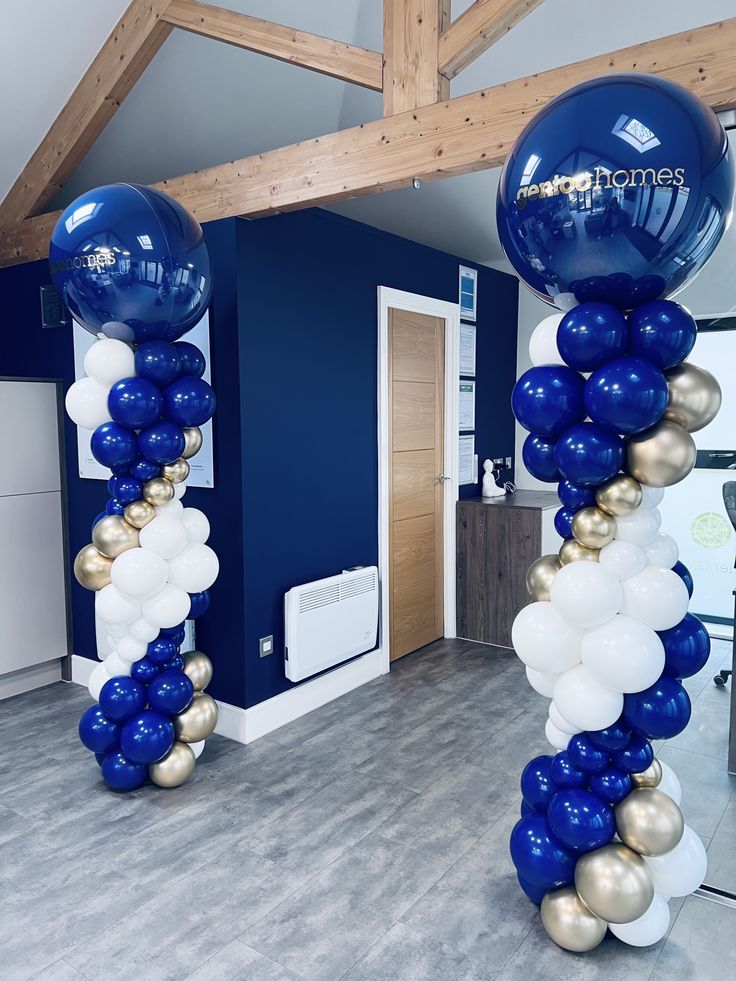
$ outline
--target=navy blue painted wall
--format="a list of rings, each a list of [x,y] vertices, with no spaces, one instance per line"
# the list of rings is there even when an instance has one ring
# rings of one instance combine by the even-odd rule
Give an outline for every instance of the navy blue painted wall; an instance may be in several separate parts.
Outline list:
[[[458,295],[458,264],[464,260],[317,209],[238,225],[238,308],[243,416],[243,485],[244,489],[246,706],[254,705],[292,686],[283,673],[283,595],[291,586],[334,574],[352,565],[377,563],[377,286],[382,285],[455,302]],[[515,278],[478,266],[476,448],[480,456],[513,455],[514,431],[509,398],[515,377],[518,285]],[[276,654],[260,659],[257,639],[273,633]],[[461,488],[462,498],[479,494],[479,486]]]

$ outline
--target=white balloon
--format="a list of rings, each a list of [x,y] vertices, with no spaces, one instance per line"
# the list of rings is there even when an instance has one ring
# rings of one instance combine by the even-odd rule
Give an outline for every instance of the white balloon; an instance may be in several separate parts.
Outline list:
[[[548,741],[556,750],[560,751],[566,749],[571,737],[570,735],[562,732],[548,719],[545,725],[545,735]]]
[[[136,375],[133,349],[120,340],[106,338],[97,340],[88,351],[84,360],[84,366],[86,374],[92,377],[101,385],[109,388],[118,381]]]
[[[614,574],[620,582],[643,570],[647,563],[645,551],[637,545],[623,540],[614,540],[602,548],[599,554],[599,564]]]
[[[688,590],[681,578],[671,570],[649,566],[641,572],[622,583],[623,592],[622,613],[641,621],[657,631],[662,631],[673,627],[682,620],[687,612],[689,601]]]
[[[127,595],[140,598],[153,595],[166,583],[168,575],[167,561],[154,552],[141,547],[136,547],[124,551],[113,560],[110,574],[113,584]]]
[[[512,645],[520,659],[529,667],[546,674],[558,674],[580,662],[579,650],[582,634],[577,630],[567,625],[557,614],[549,602],[540,601],[529,604],[518,613],[512,625]]]
[[[200,757],[205,746],[205,740],[200,740],[200,741],[188,744],[190,748],[194,753],[195,759],[198,759]]]
[[[662,771],[662,778],[657,788],[669,796],[679,805],[682,799],[682,791],[680,781],[672,768],[665,762],[660,759],[659,761]]]
[[[664,896],[656,892],[651,905],[643,915],[632,921],[620,924],[610,922],[609,929],[618,939],[632,946],[641,947],[653,945],[664,937],[669,927],[670,919],[670,911],[668,903]]]
[[[219,564],[216,553],[208,546],[204,544],[195,544],[190,546],[182,553],[168,562],[168,581],[189,593],[195,593],[210,588],[218,576]]]
[[[126,635],[129,631],[129,628],[127,624],[111,624],[107,626],[106,631],[107,635],[115,642]],[[113,642],[112,646],[114,646]]]
[[[679,897],[689,895],[704,882],[707,871],[707,855],[701,839],[691,827],[685,825],[683,836],[674,849],[660,856],[644,857],[656,891],[667,897]]]
[[[582,730],[597,730],[606,728],[614,723],[620,716],[623,708],[623,695],[602,686],[594,679],[584,665],[580,664],[563,673],[555,685],[554,694],[554,702],[559,712],[570,724],[578,727]]]
[[[183,508],[182,517],[181,519],[185,527],[188,540],[192,544],[202,544],[206,542],[210,534],[210,524],[206,516],[201,510],[191,507]]]
[[[677,543],[671,536],[660,532],[655,537],[644,549],[648,565],[661,568],[672,569],[679,559],[679,549]]]
[[[630,514],[625,516],[616,518],[616,539],[629,542],[640,547],[644,547],[653,541],[659,530],[661,523],[661,514],[657,508],[645,508],[641,506]]]
[[[568,722],[562,715],[553,700],[549,707],[549,719],[558,731],[564,734],[571,736],[581,732],[582,730]]]
[[[90,694],[95,701],[99,700],[100,691],[106,682],[110,679],[110,675],[108,674],[104,663],[100,663],[95,665],[90,675],[88,682],[88,689]]]
[[[621,585],[615,575],[598,563],[582,561],[571,563],[561,568],[554,576],[550,590],[550,598],[553,609],[570,626],[584,629],[597,626],[611,619],[620,609],[622,596]]]
[[[535,329],[530,339],[529,346],[529,354],[532,365],[565,364],[557,346],[557,329],[565,313],[555,313],[542,320]]]
[[[108,624],[125,624],[131,622],[139,617],[141,611],[140,604],[132,598],[125,595],[116,587],[114,583],[110,583],[95,593],[95,611],[100,620]]]
[[[131,638],[146,645],[155,639],[159,633],[158,628],[150,624],[144,618],[140,617],[128,626],[128,633]]]
[[[545,697],[551,698],[553,694],[554,686],[560,674],[539,671],[527,665],[525,669],[527,680],[533,689]]]
[[[180,516],[171,512],[156,515],[153,519],[140,530],[139,536],[140,546],[155,553],[165,559],[170,559],[181,553],[186,547],[188,543],[187,530]]]
[[[105,669],[110,677],[130,676],[132,663],[123,659],[117,652],[113,651],[108,657],[105,662]]]
[[[181,483],[174,484],[175,500],[179,501],[185,494],[187,489],[186,482],[179,482]]]
[[[583,637],[581,645],[581,659],[593,678],[606,688],[623,693],[631,693],[643,691],[658,680],[664,668],[665,656],[663,644],[655,631],[640,621],[625,615],[618,615],[607,623],[586,633]]]
[[[102,386],[92,378],[86,377],[74,382],[67,391],[65,401],[66,411],[74,423],[82,429],[93,430],[111,419],[108,409],[108,389]]]
[[[641,484],[642,494],[642,501],[639,507],[646,508],[653,508],[657,507],[664,497],[664,488],[651,487],[647,485]]]
[[[159,628],[166,628],[175,626],[185,620],[192,604],[186,591],[172,584],[166,584],[159,592],[143,601],[143,617],[151,624]]]
[[[156,506],[155,507],[156,514],[181,515],[184,509],[182,503],[175,498],[165,504]]]
[[[123,660],[131,664],[143,657],[146,653],[147,648],[147,644],[139,641],[128,635],[120,639],[117,644],[116,651],[119,657]]]

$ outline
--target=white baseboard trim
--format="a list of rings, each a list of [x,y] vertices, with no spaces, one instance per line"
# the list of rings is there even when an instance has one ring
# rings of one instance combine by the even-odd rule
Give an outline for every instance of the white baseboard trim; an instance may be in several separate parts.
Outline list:
[[[244,709],[218,700],[219,717],[215,732],[220,735],[243,744],[252,742],[376,678],[386,671],[383,653],[380,649],[364,655],[319,677],[284,692],[248,709]],[[86,687],[91,673],[97,662],[77,655],[72,655],[72,681]]]
[[[14,671],[0,677],[0,700],[30,691],[61,680],[61,659],[53,659],[53,660]]]

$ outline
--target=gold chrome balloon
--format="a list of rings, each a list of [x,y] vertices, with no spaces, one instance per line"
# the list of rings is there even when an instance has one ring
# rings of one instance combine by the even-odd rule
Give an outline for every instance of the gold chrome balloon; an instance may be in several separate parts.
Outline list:
[[[684,362],[665,372],[669,391],[669,399],[664,418],[678,424],[691,433],[702,429],[715,418],[721,406],[722,394],[719,383],[711,373],[696,365]]]
[[[95,546],[103,555],[114,558],[128,549],[139,546],[139,531],[119,515],[107,515],[96,523],[92,532],[92,539]]]
[[[654,896],[654,888],[643,858],[624,844],[611,843],[581,856],[575,865],[575,886],[579,896],[591,912],[610,923],[627,923],[643,915],[650,906]]]
[[[590,549],[599,549],[611,542],[614,538],[616,526],[613,518],[597,507],[585,507],[575,513],[572,520],[572,529],[575,540],[581,545]]]
[[[198,651],[192,651],[183,654],[184,665],[182,670],[190,679],[194,687],[195,691],[203,691],[211,681],[213,673],[213,667],[212,663],[207,655]]]
[[[147,481],[144,485],[143,491],[145,500],[151,505],[156,506],[162,506],[172,501],[175,495],[173,484],[168,480],[162,477],[158,477]]]
[[[140,500],[127,505],[124,511],[124,517],[126,522],[137,529],[141,529],[155,517],[156,513],[152,504],[146,501]]]
[[[186,480],[190,472],[190,467],[185,459],[182,457],[172,463],[161,467],[161,476],[167,479],[173,483],[180,483]]]
[[[615,517],[626,516],[635,510],[641,503],[643,495],[640,484],[632,477],[620,474],[599,487],[596,493],[596,501],[599,508],[605,512]]]
[[[89,544],[80,550],[75,559],[73,569],[76,579],[84,588],[96,591],[111,583],[111,575],[112,559],[101,554],[93,544]]]
[[[665,487],[673,485],[685,478],[693,469],[696,459],[696,449],[692,436],[681,426],[664,418],[654,426],[642,433],[631,436],[626,440],[627,468],[631,475],[643,484],[654,487]]]
[[[171,749],[164,758],[156,763],[149,765],[149,776],[152,782],[158,786],[166,788],[174,788],[183,784],[191,775],[194,770],[196,762],[194,752],[186,743],[175,741]]]
[[[645,770],[639,773],[630,773],[631,783],[636,787],[656,787],[660,784],[662,777],[662,767],[658,760],[655,758],[650,766]]]
[[[575,952],[591,951],[600,944],[606,934],[607,923],[590,911],[580,899],[574,887],[569,886],[563,888],[547,892],[541,903],[541,919],[546,932],[554,942],[564,949]]]
[[[565,541],[559,551],[559,556],[562,566],[566,565],[572,562],[584,560],[599,562],[600,549],[596,548],[589,548],[582,545],[573,538]]]
[[[559,556],[554,554],[546,554],[534,561],[527,571],[526,580],[527,591],[534,601],[550,601],[550,587],[555,574],[561,567],[561,562]]]
[[[677,804],[668,795],[653,787],[639,787],[631,791],[614,809],[617,832],[623,842],[641,855],[650,856],[658,856],[670,851],[678,844],[682,837],[684,829],[683,816]]]
[[[199,427],[188,427],[183,429],[185,440],[185,447],[182,456],[185,460],[190,458],[196,454],[201,448],[203,439],[201,431]]]
[[[176,738],[186,743],[194,743],[206,738],[214,731],[217,722],[218,714],[217,704],[211,696],[201,691],[195,691],[192,701],[187,709],[173,718]]]

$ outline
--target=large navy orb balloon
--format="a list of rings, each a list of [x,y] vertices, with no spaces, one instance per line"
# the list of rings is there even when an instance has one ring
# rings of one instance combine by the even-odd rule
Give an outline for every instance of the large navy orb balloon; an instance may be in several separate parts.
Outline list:
[[[732,209],[735,170],[725,133],[713,111],[688,90],[661,77],[636,73],[608,75],[578,85],[549,102],[525,128],[510,153],[499,182],[497,218],[502,247],[520,277],[536,295],[565,309],[577,302],[599,301],[624,308],[676,293],[702,268],[720,240]]]
[[[75,319],[89,331],[137,343],[153,339],[176,340],[193,327],[205,312],[211,296],[212,282],[209,259],[201,227],[183,206],[163,193],[142,185],[114,184],[94,189],[78,197],[62,214],[51,236],[50,265],[54,285]]]

